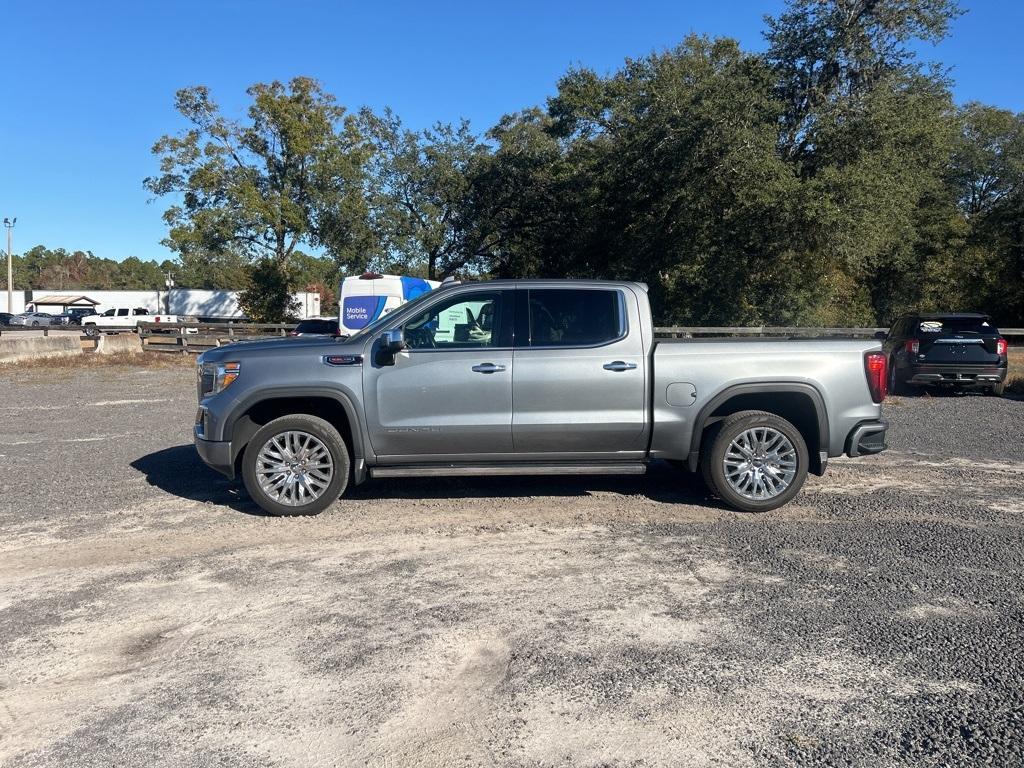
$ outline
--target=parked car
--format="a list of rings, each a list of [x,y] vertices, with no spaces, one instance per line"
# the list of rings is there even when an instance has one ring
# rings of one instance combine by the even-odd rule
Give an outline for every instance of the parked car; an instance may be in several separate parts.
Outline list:
[[[81,325],[81,318],[87,316],[94,314],[94,308],[73,307],[66,310],[55,317],[59,324],[64,325]]]
[[[165,323],[176,323],[180,321],[177,315],[151,315],[147,309],[122,307],[108,309],[101,314],[90,314],[81,318],[80,322],[86,335],[95,336],[108,329],[113,329],[115,332],[120,329],[130,329],[135,330],[140,322]]]
[[[829,457],[873,454],[884,450],[887,422],[880,416],[886,383],[886,358],[876,340],[738,339],[655,340],[647,288],[642,283],[551,280],[446,284],[394,310],[346,339],[307,338],[258,341],[206,350],[200,357],[195,442],[203,461],[231,478],[239,470],[249,494],[264,510],[277,515],[316,514],[332,504],[349,486],[373,478],[470,475],[641,474],[652,460],[667,459],[691,471],[700,470],[711,491],[735,509],[758,512],[775,509],[795,497],[809,472],[824,474]]]
[[[27,326],[35,327],[42,326],[49,326],[57,324],[55,317],[47,313],[35,312],[28,312],[13,316],[10,320],[10,325]]]
[[[289,336],[296,337],[314,336],[325,337],[329,336],[336,337],[340,335],[339,328],[339,320],[336,318],[311,318],[300,321],[297,325],[296,328],[289,332]]]
[[[1008,345],[988,315],[976,313],[913,313],[901,316],[884,336],[883,349],[887,356],[889,375],[889,391],[895,394],[905,394],[913,388],[937,386],[961,389],[979,389],[995,395],[1003,395],[1008,367]]]
[[[14,316],[12,313],[0,312],[0,326],[10,326],[10,321]]]

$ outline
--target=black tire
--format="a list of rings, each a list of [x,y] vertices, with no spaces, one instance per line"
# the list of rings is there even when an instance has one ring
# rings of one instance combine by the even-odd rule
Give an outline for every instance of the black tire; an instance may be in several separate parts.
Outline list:
[[[1000,382],[992,386],[986,390],[986,394],[994,396],[999,397],[1003,396],[1005,389],[1005,382]]]
[[[83,330],[85,335],[91,338],[95,338],[99,336],[99,330],[95,324],[90,323],[85,325]]]
[[[744,512],[767,512],[783,506],[793,499],[801,489],[806,479],[809,464],[807,447],[802,435],[794,425],[778,415],[762,411],[742,411],[728,417],[707,434],[702,442],[701,457],[701,473],[709,490],[730,507]],[[750,428],[768,427],[783,435],[793,446],[796,463],[792,480],[779,494],[763,500],[747,498],[732,487],[726,478],[725,467],[725,455],[732,441]]]
[[[32,322],[32,327],[38,327],[40,324],[38,320]]]
[[[888,373],[888,394],[895,396],[908,395],[909,389],[905,382],[901,381],[898,376],[894,358],[889,358]]]
[[[244,484],[252,500],[268,513],[278,516],[316,515],[332,505],[344,492],[348,485],[351,469],[349,452],[343,438],[335,427],[323,419],[311,415],[297,414],[278,418],[261,427],[253,436],[247,445],[242,458],[242,475]],[[334,473],[328,486],[319,497],[304,505],[289,505],[278,502],[261,487],[257,479],[257,463],[260,452],[264,445],[274,437],[288,431],[304,432],[317,438],[329,451],[334,467]]]

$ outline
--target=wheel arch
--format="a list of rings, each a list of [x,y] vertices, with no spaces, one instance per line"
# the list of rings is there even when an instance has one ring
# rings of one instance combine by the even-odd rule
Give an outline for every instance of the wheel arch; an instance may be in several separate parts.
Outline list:
[[[823,474],[826,468],[830,438],[826,406],[821,393],[812,385],[800,382],[758,382],[732,385],[711,398],[700,410],[694,423],[688,460],[689,469],[694,472],[698,468],[701,446],[708,430],[725,418],[739,411],[752,410],[767,411],[790,421],[800,432],[808,447],[809,471],[817,475]]]
[[[339,431],[350,453],[353,470],[353,479],[357,485],[366,479],[365,458],[361,429],[358,413],[351,399],[343,393],[336,390],[317,388],[288,388],[261,391],[257,398],[241,402],[225,421],[224,438],[231,440],[232,459],[237,475],[240,462],[246,447],[254,434],[266,423],[285,415],[304,414],[322,418]]]

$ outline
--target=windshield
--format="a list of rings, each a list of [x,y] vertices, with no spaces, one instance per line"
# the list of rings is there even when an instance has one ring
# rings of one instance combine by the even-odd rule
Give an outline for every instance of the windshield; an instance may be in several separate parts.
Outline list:
[[[404,314],[409,309],[415,307],[434,294],[433,290],[420,294],[419,296],[394,310],[392,313],[383,314],[347,339],[350,341],[360,340],[373,333],[393,318],[395,314],[400,312]]]
[[[981,335],[1000,335],[995,326],[991,325],[987,318],[965,317],[943,317],[923,320],[919,324],[919,332],[923,334],[935,333],[954,334],[961,334],[965,333]]]

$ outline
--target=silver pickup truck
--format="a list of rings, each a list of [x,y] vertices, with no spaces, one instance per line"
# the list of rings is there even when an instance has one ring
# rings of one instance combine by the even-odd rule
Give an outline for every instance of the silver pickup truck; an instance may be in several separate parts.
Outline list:
[[[240,343],[207,351],[198,359],[198,407],[194,439],[203,461],[231,478],[240,473],[251,498],[266,511],[280,515],[316,514],[331,505],[351,485],[373,478],[468,475],[637,474],[659,459],[702,474],[711,492],[732,508],[753,512],[773,510],[795,497],[809,472],[823,474],[829,457],[869,455],[884,450],[887,424],[880,416],[886,383],[886,360],[877,341],[740,339],[656,340],[646,285],[632,282],[515,280],[445,285],[383,316],[348,339],[302,338]]]

